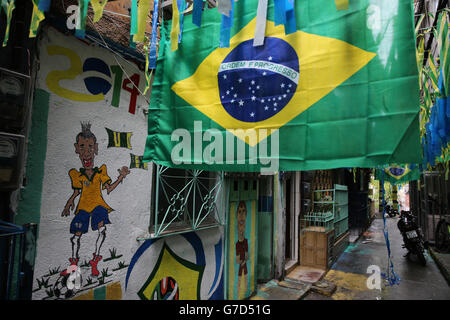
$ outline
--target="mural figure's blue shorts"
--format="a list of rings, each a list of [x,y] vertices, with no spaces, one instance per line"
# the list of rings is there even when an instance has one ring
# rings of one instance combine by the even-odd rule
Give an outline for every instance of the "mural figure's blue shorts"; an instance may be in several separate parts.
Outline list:
[[[109,219],[108,210],[102,206],[98,206],[90,213],[81,209],[73,219],[70,226],[70,233],[73,234],[78,233],[76,232],[87,233],[89,226],[89,222],[91,219],[91,227],[94,231],[98,229],[98,225],[102,220],[104,225],[111,223]]]

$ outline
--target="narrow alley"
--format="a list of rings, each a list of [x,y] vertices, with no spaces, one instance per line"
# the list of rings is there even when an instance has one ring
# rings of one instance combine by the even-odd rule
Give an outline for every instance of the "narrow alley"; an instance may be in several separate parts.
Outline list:
[[[385,218],[391,247],[391,257],[395,272],[401,279],[399,284],[391,286],[382,281],[381,290],[367,288],[367,279],[371,275],[368,271],[369,266],[379,266],[382,273],[386,271],[388,264],[387,248],[383,232],[383,219],[379,213],[367,231],[355,243],[350,244],[338,260],[327,273],[324,279],[330,281],[336,285],[336,290],[330,297],[310,291],[304,300],[324,300],[328,299],[341,300],[450,300],[449,286],[432,257],[427,253],[427,266],[422,266],[413,254],[408,258],[404,257],[407,251],[402,246],[403,241],[397,226],[398,217],[392,218]]]

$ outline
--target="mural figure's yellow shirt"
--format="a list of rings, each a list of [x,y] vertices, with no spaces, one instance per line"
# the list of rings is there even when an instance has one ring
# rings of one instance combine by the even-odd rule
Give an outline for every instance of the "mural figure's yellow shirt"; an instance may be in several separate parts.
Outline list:
[[[105,184],[111,181],[111,179],[108,175],[106,165],[103,164],[100,168],[93,168],[94,172],[90,180],[87,176],[83,167],[78,172],[76,169],[72,169],[68,172],[72,182],[72,188],[80,190],[81,194],[79,202],[74,214],[78,214],[79,210],[83,210],[90,213],[98,206],[102,206],[108,210],[108,213],[114,210],[111,207],[107,205],[102,196],[102,189],[105,189]]]

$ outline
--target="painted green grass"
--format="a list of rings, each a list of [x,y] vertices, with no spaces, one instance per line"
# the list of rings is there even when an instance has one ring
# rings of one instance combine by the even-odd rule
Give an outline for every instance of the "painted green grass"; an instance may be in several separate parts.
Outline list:
[[[113,249],[109,249],[110,257],[107,258],[102,261],[106,262],[112,260],[117,259],[123,256],[124,255],[117,255],[117,251],[116,248],[111,248]]]

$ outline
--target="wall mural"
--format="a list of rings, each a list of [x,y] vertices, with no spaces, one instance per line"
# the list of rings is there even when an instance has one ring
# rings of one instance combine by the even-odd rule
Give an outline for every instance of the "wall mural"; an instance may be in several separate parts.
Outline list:
[[[113,182],[108,173],[107,165],[103,164],[99,167],[95,166],[95,158],[98,154],[98,145],[96,136],[91,130],[91,123],[82,121],[80,132],[76,135],[74,146],[82,166],[79,170],[72,168],[68,173],[73,191],[62,211],[61,217],[68,217],[73,214],[69,229],[70,237],[71,254],[68,260],[70,264],[67,268],[61,271],[61,264],[57,268],[49,269],[47,274],[36,280],[38,285],[34,292],[44,289],[47,294],[47,298],[69,298],[79,293],[108,283],[107,278],[112,276],[113,272],[128,267],[125,261],[119,259],[123,256],[118,254],[116,248],[109,248],[109,256],[104,259],[100,253],[106,238],[107,225],[111,223],[109,216],[114,210],[104,200],[102,190],[106,190],[107,196],[116,189],[130,172],[126,165],[118,169],[118,178]],[[94,243],[85,243],[82,239],[84,234],[89,233],[89,226],[93,232],[98,232]],[[84,256],[84,262],[81,261],[80,250],[82,246],[89,252],[93,252],[91,256]],[[80,267],[83,271],[90,269],[89,276],[84,280],[82,275],[88,273],[80,271]],[[109,263],[100,268],[99,262],[103,259],[104,263],[114,261],[113,263]],[[113,147],[122,147],[120,143]]]
[[[146,240],[140,247],[132,258],[127,272],[126,281],[127,287],[133,275],[136,276],[141,272],[145,280],[140,286],[138,293],[139,298],[143,300],[192,300],[223,299],[223,279],[222,275],[223,263],[223,243],[221,235],[218,241],[214,246],[214,250],[209,257],[206,256],[204,244],[200,236],[195,232],[189,232],[191,233],[181,234],[178,239],[172,242],[179,245],[190,246],[193,251],[192,260],[187,260],[175,253],[165,239],[161,238]],[[154,264],[153,268],[148,269],[147,259],[155,254],[155,251],[159,252],[157,260]],[[135,266],[140,263],[143,268],[136,270]],[[207,259],[213,257],[212,263],[207,264]],[[208,268],[208,272],[204,271]]]
[[[229,237],[228,248],[228,299],[243,299],[250,296],[255,289],[256,247],[256,200],[247,200],[245,201],[234,201],[230,203],[229,227],[228,233]]]
[[[39,41],[40,65],[35,88],[49,92],[47,127],[47,143],[41,152],[44,163],[44,178],[40,180],[41,190],[39,231],[34,276],[33,299],[93,299],[97,300],[110,299],[223,299],[224,285],[223,275],[224,255],[223,228],[206,230],[152,240],[136,241],[148,231],[150,215],[151,169],[142,160],[147,134],[147,116],[138,109],[148,109],[148,98],[139,94],[139,82],[143,75],[137,66],[116,56],[105,49],[90,45],[46,25]]]

